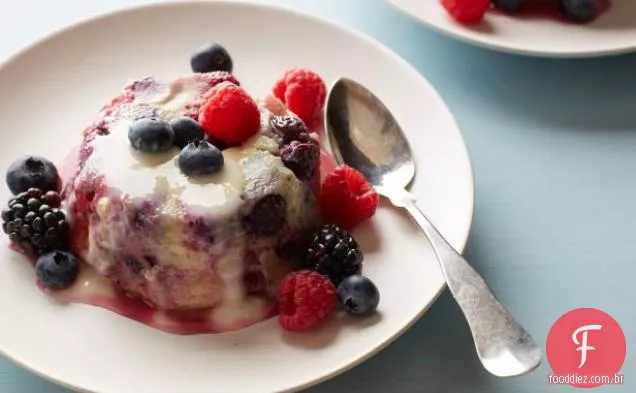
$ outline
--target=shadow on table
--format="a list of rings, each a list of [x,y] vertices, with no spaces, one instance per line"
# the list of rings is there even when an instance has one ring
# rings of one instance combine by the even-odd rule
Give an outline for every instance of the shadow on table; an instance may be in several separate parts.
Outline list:
[[[435,48],[443,57],[438,59],[436,64],[421,64],[420,68],[435,83],[436,78],[450,72],[454,78],[444,78],[442,83],[455,85],[441,90],[457,96],[451,101],[467,106],[477,106],[493,117],[514,118],[516,123],[523,122],[542,124],[546,132],[557,129],[582,133],[587,132],[604,133],[609,132],[636,131],[636,115],[634,95],[636,84],[633,71],[636,67],[636,55],[625,55],[602,59],[572,60],[542,59],[504,54],[472,47],[459,43],[449,43],[446,38],[447,49]],[[460,112],[454,111],[460,118]]]

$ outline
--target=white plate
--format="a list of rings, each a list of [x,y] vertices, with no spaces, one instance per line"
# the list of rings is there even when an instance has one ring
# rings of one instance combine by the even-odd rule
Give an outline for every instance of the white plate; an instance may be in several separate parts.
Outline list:
[[[189,72],[189,53],[210,39],[225,44],[234,58],[238,78],[250,92],[259,96],[268,92],[277,77],[289,66],[307,66],[319,72],[329,84],[339,76],[351,77],[367,85],[386,102],[406,131],[417,154],[419,174],[413,187],[426,211],[454,246],[462,250],[467,239],[473,211],[473,187],[471,167],[465,147],[452,116],[433,88],[410,66],[387,49],[354,31],[308,16],[284,10],[234,2],[180,2],[125,11],[86,22],[52,36],[15,57],[0,70],[0,169],[3,174],[11,160],[24,153],[41,154],[56,160],[62,159],[101,105],[114,95],[129,78],[152,74],[166,79]],[[238,332],[184,337],[163,333],[99,308],[77,304],[61,305],[37,290],[33,272],[24,258],[8,250],[4,235],[0,247],[0,307],[4,315],[0,324],[0,352],[29,369],[63,385],[86,391],[108,393],[211,393],[279,392],[299,389],[324,380],[366,359],[401,334],[426,310],[443,288],[443,279],[428,244],[406,217],[384,204],[374,219],[356,232],[366,254],[365,271],[381,289],[382,298],[379,315],[368,319],[335,318],[312,333],[284,334],[273,319]],[[7,189],[2,186],[2,202],[8,199]]]
[[[612,8],[595,22],[583,25],[570,24],[544,18],[517,18],[501,14],[489,13],[481,25],[474,27],[467,27],[453,21],[441,5],[439,0],[386,0],[391,4],[441,32],[459,39],[482,46],[507,52],[546,57],[593,57],[628,52],[636,50],[636,0],[612,0]]]

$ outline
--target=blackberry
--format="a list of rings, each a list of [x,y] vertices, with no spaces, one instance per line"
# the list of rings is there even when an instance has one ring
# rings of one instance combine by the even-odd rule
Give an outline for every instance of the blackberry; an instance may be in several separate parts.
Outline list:
[[[308,129],[302,120],[296,117],[290,116],[275,116],[270,121],[270,125],[273,131],[279,139],[279,144],[290,144],[293,140],[302,141],[303,137],[308,137]]]
[[[320,152],[318,144],[310,135],[305,123],[301,119],[291,116],[276,116],[270,120],[270,126],[275,135],[280,147],[280,157],[283,162],[296,176],[299,180],[304,181],[311,179],[314,175],[316,171],[316,167],[320,157]]]
[[[349,232],[335,225],[324,225],[316,232],[310,245],[307,250],[303,268],[310,269],[329,277],[336,286],[342,282],[345,278],[355,274],[360,274],[362,267],[363,255],[359,248],[358,244]]]
[[[59,209],[61,201],[59,194],[53,191],[43,193],[41,189],[32,188],[19,194],[8,202],[8,207],[1,212],[3,230],[15,244],[28,254],[38,256],[53,250],[64,250],[68,249],[69,226],[64,212]]]
[[[288,145],[281,149],[280,156],[285,166],[291,170],[299,180],[304,181],[311,179],[316,172],[317,165],[320,157],[320,151],[316,142],[312,140],[307,142],[302,142],[295,140]]]

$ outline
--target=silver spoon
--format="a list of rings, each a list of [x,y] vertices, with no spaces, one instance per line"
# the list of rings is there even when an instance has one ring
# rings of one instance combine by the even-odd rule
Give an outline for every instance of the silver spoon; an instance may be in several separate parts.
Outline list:
[[[483,279],[457,251],[450,245],[418,207],[415,196],[405,189],[415,176],[415,165],[411,149],[398,123],[382,102],[365,87],[349,79],[341,78],[331,87],[326,106],[326,127],[332,151],[337,162],[347,164],[363,173],[379,194],[389,199],[394,206],[404,208],[427,236],[437,257],[450,291],[459,305],[470,327],[478,356],[486,370],[498,377],[522,375],[534,369],[540,364],[542,357],[540,348],[529,334],[512,316],[496,298]]]

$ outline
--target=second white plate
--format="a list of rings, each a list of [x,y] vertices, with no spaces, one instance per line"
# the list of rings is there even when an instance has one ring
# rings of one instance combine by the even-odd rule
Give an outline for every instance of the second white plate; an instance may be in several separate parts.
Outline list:
[[[438,0],[386,0],[399,9],[441,32],[461,40],[500,51],[544,57],[595,57],[628,52],[636,50],[636,1],[628,0],[613,0],[612,8],[593,23],[581,25],[566,23],[547,18],[519,18],[490,12],[483,23],[474,27],[463,26],[451,19]]]

